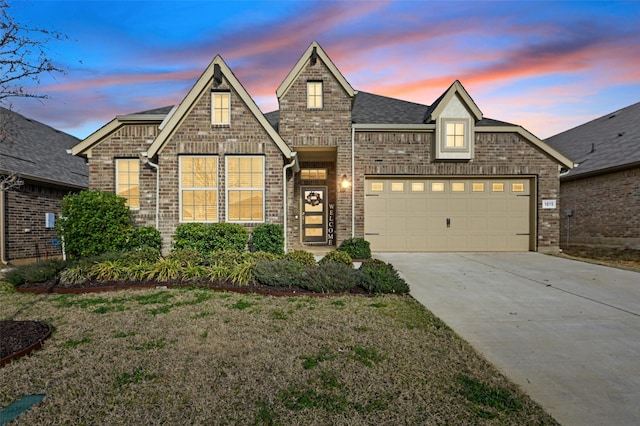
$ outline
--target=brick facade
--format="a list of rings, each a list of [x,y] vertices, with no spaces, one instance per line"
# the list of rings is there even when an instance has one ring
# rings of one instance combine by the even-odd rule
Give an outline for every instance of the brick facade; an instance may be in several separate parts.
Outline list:
[[[640,168],[636,168],[576,179],[563,181],[560,188],[561,243],[587,243],[620,245],[630,247],[640,247],[640,187],[638,183],[640,179]],[[572,217],[566,216],[566,209],[572,209]]]
[[[61,189],[30,182],[26,182],[23,186],[17,189],[7,191],[0,196],[5,196],[5,227],[7,260],[30,259],[44,259],[62,255],[61,246],[54,246],[53,242],[57,237],[55,230],[46,228],[45,213],[54,213],[57,218],[61,210],[62,198],[69,193],[69,189]]]
[[[287,249],[304,248],[302,222],[302,186],[327,186],[327,204],[335,205],[333,226],[335,246],[351,236],[364,237],[364,178],[374,176],[473,176],[530,179],[537,205],[531,209],[536,239],[530,243],[534,250],[555,251],[559,248],[559,209],[542,209],[542,199],[559,199],[559,163],[514,126],[494,133],[483,132],[481,127],[476,128],[472,160],[435,160],[435,125],[422,122],[402,123],[392,131],[377,123],[382,130],[363,130],[365,126],[353,126],[354,92],[325,55],[316,56],[313,49],[314,60],[301,59],[279,89],[278,135],[273,136],[243,99],[243,89],[229,77],[212,78],[204,87],[199,80],[195,87],[200,91],[194,98],[195,88],[187,97],[190,103],[188,109],[181,103],[179,119],[168,120],[176,123],[153,159],[159,166],[159,175],[150,167],[140,167],[141,206],[135,218],[140,225],[153,225],[156,219],[155,182],[159,177],[159,225],[165,251],[170,249],[172,236],[180,220],[179,189],[179,156],[188,154],[215,155],[218,159],[218,221],[226,222],[225,156],[230,155],[259,155],[265,158],[265,223],[284,224],[283,168],[289,163],[284,154],[287,150],[282,141],[297,155],[299,168],[327,169],[327,181],[305,181],[290,168],[286,173]],[[134,158],[149,149],[160,132],[157,123],[126,123],[91,148],[89,155],[90,187],[115,190],[115,158]],[[229,125],[211,125],[211,90],[228,90],[231,94],[231,119]],[[307,108],[307,85],[308,81],[323,82],[323,106],[317,109]],[[352,183],[352,189],[344,191],[338,188],[338,181],[345,175]],[[412,130],[396,130],[405,124],[412,124]],[[256,224],[242,223],[250,230]]]

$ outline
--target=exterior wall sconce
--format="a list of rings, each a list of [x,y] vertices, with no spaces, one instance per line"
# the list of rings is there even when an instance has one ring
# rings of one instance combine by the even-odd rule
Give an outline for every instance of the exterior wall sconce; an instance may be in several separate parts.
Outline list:
[[[346,174],[344,175],[343,175],[341,180],[340,183],[340,191],[343,192],[347,190],[351,187],[351,183]]]

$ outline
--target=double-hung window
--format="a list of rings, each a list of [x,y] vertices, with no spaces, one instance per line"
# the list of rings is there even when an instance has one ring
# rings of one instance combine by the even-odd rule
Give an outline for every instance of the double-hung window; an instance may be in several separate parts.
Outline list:
[[[230,92],[226,91],[213,91],[212,94],[212,125],[225,125],[230,124]]]
[[[263,222],[265,205],[264,203],[265,183],[265,159],[261,156],[226,156],[226,177],[227,221],[232,222]]]
[[[458,149],[465,148],[465,124],[461,122],[447,122],[446,125],[446,132],[445,149]]]
[[[218,185],[217,180],[218,158],[215,156],[195,156],[190,155],[179,157],[180,190],[180,222],[218,222]]]
[[[139,209],[140,205],[139,176],[139,159],[116,159],[116,194],[126,199],[126,205],[133,209]]]
[[[323,107],[323,85],[322,81],[307,81],[307,107],[311,109],[319,109]]]

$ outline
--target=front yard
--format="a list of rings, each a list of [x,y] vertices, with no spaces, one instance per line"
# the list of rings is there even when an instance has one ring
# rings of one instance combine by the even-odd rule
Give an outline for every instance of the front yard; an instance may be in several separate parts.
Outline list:
[[[0,369],[0,408],[25,395],[43,393],[47,398],[17,419],[15,424],[240,424],[244,425],[303,424],[397,425],[409,424],[557,424],[548,415],[441,322],[409,296],[276,297],[219,292],[203,289],[175,289],[167,290],[145,290],[76,295],[42,295],[11,293],[0,294],[0,320],[41,320],[52,324],[57,329],[41,350]]]

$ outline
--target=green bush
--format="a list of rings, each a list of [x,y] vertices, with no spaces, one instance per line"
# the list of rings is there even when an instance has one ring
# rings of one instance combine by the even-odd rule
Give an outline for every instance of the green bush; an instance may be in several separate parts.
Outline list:
[[[73,266],[67,268],[60,272],[60,281],[59,285],[62,287],[67,287],[84,284],[90,280],[89,268],[80,266]]]
[[[342,251],[348,253],[352,259],[367,259],[371,258],[371,254],[370,243],[362,238],[351,238],[343,241],[337,249],[338,251]]]
[[[121,260],[127,265],[136,264],[140,262],[150,263],[154,263],[160,258],[161,254],[159,249],[148,246],[142,246],[129,251],[125,251],[121,256]]]
[[[125,205],[126,200],[111,192],[92,190],[87,190],[65,196],[62,202],[61,218],[56,222],[56,231],[64,240],[66,253],[70,257],[87,257],[110,251],[119,251],[118,243],[122,234],[127,233],[132,226],[129,208]]]
[[[319,262],[320,265],[325,265],[329,263],[335,263],[344,265],[353,268],[353,261],[349,254],[343,251],[334,250],[330,252],[322,258]]]
[[[29,264],[18,266],[11,270],[4,273],[4,280],[15,286],[19,286],[25,283],[34,283],[45,282],[56,278],[60,272],[66,267],[66,263],[61,260],[55,259],[52,259]]]
[[[377,259],[368,259],[361,264],[359,271],[370,278],[367,280],[361,280],[359,284],[367,291],[371,293],[382,293],[405,294],[409,292],[409,287],[405,280],[401,278],[393,266]]]
[[[254,271],[255,277],[257,281],[265,285],[280,287],[290,287],[299,285],[303,278],[303,275],[306,268],[303,264],[292,260],[282,259],[271,261],[263,261],[258,264]]]
[[[317,265],[314,255],[310,252],[303,250],[295,250],[286,253],[284,257],[285,259],[294,261],[306,266],[312,267]]]
[[[227,250],[218,250],[210,253],[207,257],[207,263],[212,266],[226,267],[230,270],[237,265],[247,260],[251,257],[250,253],[245,251]]]
[[[151,281],[165,282],[179,280],[182,276],[184,268],[178,260],[169,258],[164,258],[159,260],[154,264],[151,267],[146,278]]]
[[[338,263],[332,263],[330,262],[322,266],[318,266],[311,268],[306,268],[300,282],[300,286],[313,292],[322,293],[331,293],[348,292],[358,284],[358,272],[351,267]]]
[[[284,233],[282,225],[272,224],[261,224],[254,229],[251,235],[251,243],[252,251],[261,251],[275,254],[279,256],[284,254]]]
[[[213,251],[222,250],[236,250],[241,251],[245,249],[248,241],[248,231],[238,224],[226,223],[215,223],[211,224],[193,223],[185,223],[177,226],[176,230],[173,237],[173,250],[188,249],[194,249],[203,254],[207,254]]]
[[[121,260],[107,260],[102,262],[96,263],[89,270],[90,277],[100,281],[116,281],[128,278],[129,273],[127,268]]]
[[[191,265],[205,265],[205,257],[198,251],[194,249],[190,248],[183,248],[185,249],[174,250],[169,254],[168,258],[175,260],[180,263],[181,266],[185,267]]]
[[[161,250],[161,236],[159,231],[154,227],[145,226],[147,227],[132,227],[122,234],[117,243],[118,249],[122,251],[130,251],[145,247],[155,248],[153,249]]]

